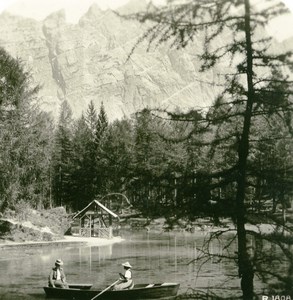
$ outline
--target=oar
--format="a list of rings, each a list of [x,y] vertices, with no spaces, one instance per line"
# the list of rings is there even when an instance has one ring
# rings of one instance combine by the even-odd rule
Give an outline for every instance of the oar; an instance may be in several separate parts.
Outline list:
[[[98,294],[92,298],[90,299],[93,300],[97,298],[112,287],[122,279],[119,279],[113,283]]]

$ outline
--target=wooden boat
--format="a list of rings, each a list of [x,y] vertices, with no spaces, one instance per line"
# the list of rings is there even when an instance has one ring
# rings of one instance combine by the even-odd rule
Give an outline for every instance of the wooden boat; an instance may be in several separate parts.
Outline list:
[[[159,283],[155,284],[137,284],[131,289],[113,291],[109,290],[100,295],[97,299],[120,300],[134,300],[161,299],[159,300],[168,299],[175,299],[179,289],[180,284],[176,283]],[[90,300],[102,291],[96,290],[85,289],[79,288],[72,288],[70,284],[69,289],[56,288],[48,287],[44,287],[44,290],[48,298],[74,299],[77,300]]]

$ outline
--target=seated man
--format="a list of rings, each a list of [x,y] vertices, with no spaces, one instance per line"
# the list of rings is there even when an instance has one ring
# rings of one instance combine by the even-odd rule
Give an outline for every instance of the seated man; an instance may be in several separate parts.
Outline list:
[[[66,277],[62,267],[63,263],[61,259],[57,259],[55,262],[55,267],[53,267],[50,274],[48,279],[49,283],[48,282],[49,287],[68,288],[68,285],[66,281]]]
[[[127,263],[123,263],[122,266],[124,267],[125,273],[124,275],[120,274],[122,278],[121,277],[121,282],[117,283],[113,288],[113,290],[119,290],[128,289],[132,289],[134,285],[134,283],[132,279],[132,274],[131,269],[132,267],[129,262],[125,262]]]

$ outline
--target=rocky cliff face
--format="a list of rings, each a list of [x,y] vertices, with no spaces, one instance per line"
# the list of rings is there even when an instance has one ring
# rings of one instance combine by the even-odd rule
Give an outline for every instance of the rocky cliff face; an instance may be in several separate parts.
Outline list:
[[[184,109],[208,106],[220,90],[209,82],[219,82],[223,70],[214,70],[204,74],[198,73],[199,63],[197,56],[198,50],[197,45],[191,45],[185,50],[171,50],[164,46],[146,53],[145,45],[139,46],[129,60],[126,59],[138,37],[143,33],[145,28],[137,22],[123,20],[111,11],[101,11],[98,6],[93,5],[77,24],[66,24],[64,11],[59,11],[49,16],[42,22],[14,16],[4,13],[0,17],[0,45],[15,57],[20,57],[27,65],[33,74],[34,81],[42,86],[41,95],[41,107],[57,117],[60,103],[63,99],[67,99],[72,108],[75,117],[80,116],[81,112],[86,110],[91,99],[97,107],[103,102],[110,120],[127,116],[144,107],[158,107],[172,109],[177,107]]]

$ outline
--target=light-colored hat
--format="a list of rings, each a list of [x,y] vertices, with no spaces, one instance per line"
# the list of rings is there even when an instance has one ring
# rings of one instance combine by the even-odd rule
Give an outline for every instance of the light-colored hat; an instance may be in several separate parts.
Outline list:
[[[62,266],[63,265],[63,261],[61,259],[57,259],[55,262],[55,264]]]
[[[132,268],[132,267],[129,262],[124,262],[126,263],[122,263],[122,266],[130,268]]]

